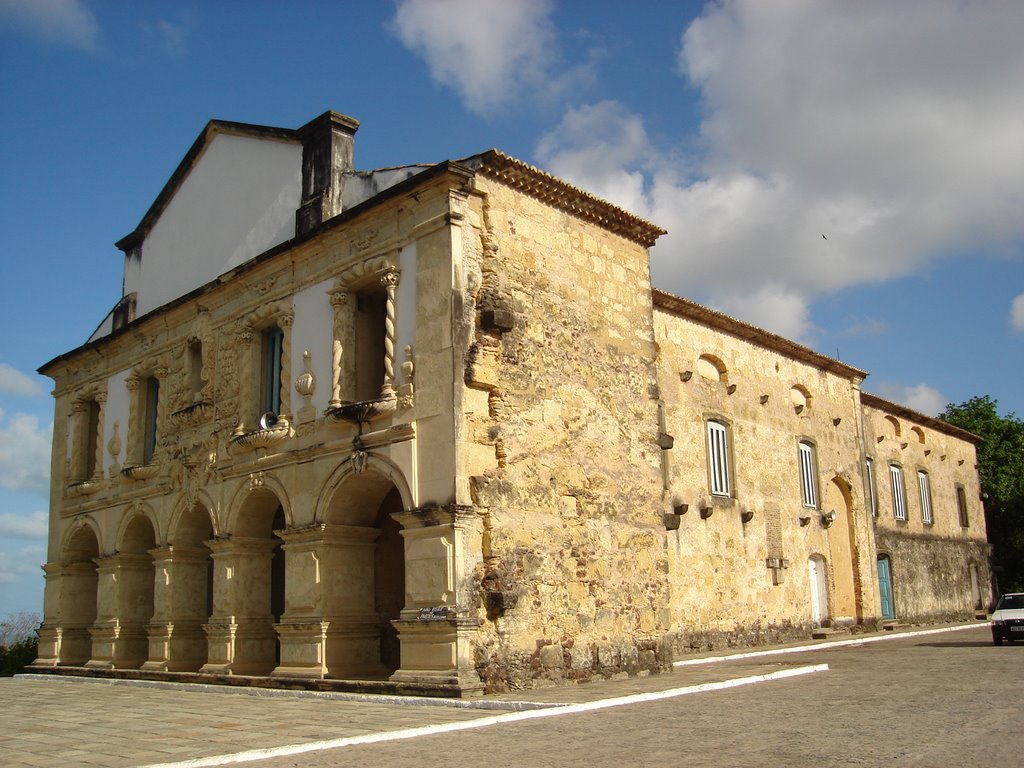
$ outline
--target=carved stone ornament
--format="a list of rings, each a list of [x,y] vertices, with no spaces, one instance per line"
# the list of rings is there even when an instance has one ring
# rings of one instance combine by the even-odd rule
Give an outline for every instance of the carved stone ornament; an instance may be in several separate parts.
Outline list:
[[[303,352],[303,362],[304,370],[297,378],[294,384],[296,392],[305,398],[310,398],[314,393],[316,386],[316,378],[311,369],[311,354],[308,349]]]
[[[253,450],[257,448],[268,448],[279,445],[294,436],[295,432],[289,419],[281,415],[273,426],[250,431],[236,430],[231,439],[231,445],[246,450]]]

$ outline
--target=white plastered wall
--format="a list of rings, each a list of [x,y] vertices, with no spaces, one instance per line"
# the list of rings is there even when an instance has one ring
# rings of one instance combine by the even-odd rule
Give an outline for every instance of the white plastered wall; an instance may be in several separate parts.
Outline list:
[[[302,148],[300,144],[224,134],[215,136],[165,208],[144,241],[137,286],[128,284],[134,275],[126,273],[125,293],[137,292],[136,315],[142,315],[213,280],[218,276],[294,236],[294,216],[300,202]]]
[[[102,451],[103,473],[105,477],[109,476],[111,466],[115,463],[119,465],[123,464],[126,454],[128,442],[129,420],[129,394],[126,384],[126,379],[131,371],[125,370],[112,375],[107,382],[107,397],[104,407],[103,428],[104,432],[101,445]],[[113,436],[115,423],[118,423],[118,433],[120,441],[120,450],[116,457],[111,456],[108,448],[110,441]]]
[[[294,382],[304,370],[303,352],[309,350],[311,358],[311,369],[314,375],[316,384],[311,402],[320,414],[328,407],[332,386],[333,309],[329,300],[328,292],[333,285],[333,281],[325,281],[313,285],[296,293],[293,298],[295,315],[291,333],[291,375],[284,384],[293,388],[291,398],[293,412],[297,412],[303,403],[303,398],[294,391]]]

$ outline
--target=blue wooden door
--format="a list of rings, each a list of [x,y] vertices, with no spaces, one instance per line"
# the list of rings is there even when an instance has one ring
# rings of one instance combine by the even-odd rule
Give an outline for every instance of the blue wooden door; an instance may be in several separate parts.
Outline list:
[[[879,557],[877,563],[878,577],[881,601],[882,618],[885,620],[895,620],[890,563],[889,557]]]

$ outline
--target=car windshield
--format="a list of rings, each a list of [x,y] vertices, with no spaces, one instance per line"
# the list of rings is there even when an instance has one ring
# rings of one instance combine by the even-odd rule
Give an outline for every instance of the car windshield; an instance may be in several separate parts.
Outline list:
[[[1001,597],[996,607],[996,610],[1024,609],[1024,594],[1008,594]]]

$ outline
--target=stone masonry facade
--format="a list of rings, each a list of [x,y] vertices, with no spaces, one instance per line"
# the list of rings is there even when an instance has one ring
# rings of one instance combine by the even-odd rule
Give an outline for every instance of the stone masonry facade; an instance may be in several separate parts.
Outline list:
[[[681,652],[796,639],[822,626],[875,627],[886,621],[940,621],[971,616],[989,601],[988,551],[972,435],[861,391],[867,372],[651,286],[649,252],[662,229],[495,150],[452,162],[366,172],[351,166],[357,121],[330,111],[297,130],[213,121],[208,125],[136,230],[118,243],[125,254],[125,295],[89,341],[42,367],[56,381],[49,548],[38,670],[245,679],[293,684],[369,685],[428,694],[466,695],[664,671]],[[257,221],[236,244],[223,245],[223,229],[194,213],[213,209],[226,221]],[[248,196],[223,170],[240,166],[263,177]],[[278,188],[269,207],[255,192]]]

